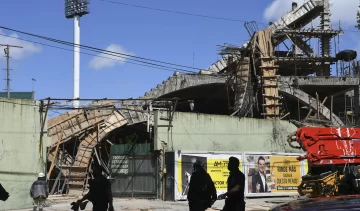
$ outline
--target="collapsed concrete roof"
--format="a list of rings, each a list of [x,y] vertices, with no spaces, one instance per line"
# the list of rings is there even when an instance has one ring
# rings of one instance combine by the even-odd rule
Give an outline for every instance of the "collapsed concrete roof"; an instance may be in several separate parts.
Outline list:
[[[59,116],[49,120],[48,127],[48,135],[52,138],[51,150],[48,159],[53,160],[58,145],[75,139],[79,139],[80,143],[75,159],[76,172],[80,179],[72,181],[72,187],[82,188],[83,180],[87,173],[87,168],[89,167],[94,147],[110,132],[115,129],[123,126],[148,121],[147,113],[140,111],[143,109],[137,105],[133,105],[129,111],[124,110],[120,111],[114,110],[83,110],[68,112]],[[349,89],[359,85],[359,80],[350,78],[342,79],[329,77],[325,78],[305,77],[296,77],[296,82],[292,76],[281,76],[278,81],[279,85],[279,90],[282,94],[299,101],[303,104],[316,111],[318,110],[322,117],[328,120],[332,119],[333,124],[339,126],[344,125],[340,118],[333,114],[331,115],[330,109],[323,105],[319,108],[314,97],[303,90],[309,87],[315,86],[325,89],[333,86],[335,91],[339,86],[343,90]],[[205,86],[209,89],[207,94],[215,94],[210,91],[211,86],[225,86],[229,80],[229,76],[220,74],[227,69],[228,55],[224,57],[210,66],[207,71],[203,71],[199,74],[176,74],[155,87],[145,94],[141,99],[158,98],[172,95],[182,91],[191,89],[195,90]],[[324,4],[324,0],[310,0],[299,7],[289,12],[277,21],[266,28],[276,37],[278,41],[275,45],[279,44],[285,38],[275,32],[281,30],[286,30],[299,29],[310,22],[323,11]],[[251,88],[249,69],[244,70],[249,80],[245,79],[246,83],[242,90]],[[301,42],[303,52],[309,51],[310,47]],[[63,166],[63,173],[69,174],[68,170],[70,166]],[[103,102],[98,105],[111,105],[115,102]],[[240,47],[240,50],[246,48],[250,43],[250,41]],[[253,96],[248,96],[242,95],[243,98]]]
[[[71,171],[71,179],[69,182],[70,189],[82,189],[94,151],[95,146],[106,137],[106,135],[112,131],[125,125],[130,125],[148,121],[147,120],[147,113],[139,106],[129,106],[123,105],[123,110],[105,109],[103,107],[108,108],[119,102],[109,101],[104,101],[102,102],[91,104],[96,109],[80,110],[76,110],[62,114],[49,120],[48,123],[48,134],[51,138],[51,144],[48,159],[53,165],[54,161],[54,155],[63,153],[58,150],[60,144],[65,144],[68,142],[74,145],[78,144],[75,158],[68,158],[73,160],[66,160],[61,167],[63,174],[68,177]]]
[[[310,95],[294,86],[295,83],[303,89],[309,88],[311,89],[315,86],[319,89],[326,89],[328,92],[331,87],[333,87],[338,90],[340,88],[343,90],[347,90],[359,84],[359,78],[333,77],[296,77],[287,76],[279,78],[279,84],[280,82],[279,91],[288,96],[294,99],[299,99],[301,103],[317,111],[316,99]],[[194,88],[199,86],[215,84],[225,84],[227,80],[227,76],[221,75],[214,77],[205,74],[203,75],[195,75],[181,74],[170,77],[161,84],[158,85],[145,94],[145,97],[158,98],[180,90],[185,90],[189,88]],[[319,112],[328,120],[330,120],[330,110],[325,106],[321,106]],[[341,126],[345,124],[333,113],[333,124],[337,126]]]
[[[278,20],[266,28],[270,30],[274,35],[277,30],[294,29],[299,29],[309,24],[312,20],[320,15],[324,6],[324,0],[309,0],[299,7],[294,10],[289,11],[288,13],[283,16]],[[218,73],[223,71],[227,68],[228,60],[228,54],[219,60],[213,63],[208,69],[209,72]],[[251,43],[248,41],[241,46],[239,50],[245,49]],[[284,36],[279,38],[276,44],[280,44],[285,38]],[[306,43],[305,46],[309,46]],[[312,47],[307,47],[310,48]]]
[[[143,112],[136,112],[136,120],[127,118],[127,116],[133,116],[129,113],[117,112],[107,110],[91,111],[80,110],[78,111],[67,112],[57,117],[50,119],[48,123],[48,134],[52,140],[52,148],[58,140],[62,132],[63,136],[61,143],[72,138],[72,137],[80,135],[100,123],[103,124],[104,128],[103,132],[107,131],[114,124],[118,124],[122,125],[127,124],[132,124],[138,122],[145,121],[146,119]],[[151,97],[152,98],[157,98],[169,93],[191,87],[201,86],[207,84],[224,84],[226,80],[226,76],[219,75],[197,74],[180,74],[171,77],[145,94],[144,99]],[[324,0],[309,0],[299,7],[290,11],[278,20],[267,27],[273,34],[280,29],[298,29],[309,23],[323,11],[324,4]],[[208,69],[209,72],[216,73],[222,72],[227,66],[227,56],[224,56],[223,58],[211,65]],[[109,120],[114,121],[114,115],[120,115],[122,117],[120,122],[108,122]],[[286,88],[281,88],[284,93],[294,92]],[[246,48],[250,41],[244,44],[241,48]],[[286,78],[282,77],[282,82],[286,81]],[[113,102],[106,102],[106,104],[110,104]],[[336,121],[338,125],[340,122]]]

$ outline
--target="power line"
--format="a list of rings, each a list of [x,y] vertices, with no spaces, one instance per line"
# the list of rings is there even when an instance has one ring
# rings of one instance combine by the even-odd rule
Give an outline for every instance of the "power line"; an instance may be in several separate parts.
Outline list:
[[[103,56],[93,54],[84,52],[80,52],[80,53],[85,55],[97,57],[111,60],[118,61],[131,64],[148,67],[153,68],[170,71],[172,72],[175,71],[187,73],[195,73],[197,72],[187,71],[188,70],[175,69],[171,67],[168,68],[158,67],[142,64],[137,63],[133,62],[125,61],[127,60],[111,58]],[[27,42],[41,45],[58,49],[63,50],[74,52],[74,50],[60,47],[52,45],[42,43],[25,39],[20,38],[11,36],[10,35],[0,34],[0,36],[8,37],[11,38],[24,41]]]
[[[175,11],[162,9],[150,7],[145,6],[137,5],[130,4],[117,1],[105,0],[99,0],[101,1],[116,4],[128,6],[139,8],[152,10],[164,12],[172,13],[176,14],[192,16],[206,18],[221,20],[236,22],[247,22],[247,21],[235,19],[225,18],[212,16],[196,14],[184,12]]]
[[[164,70],[174,72],[180,72],[188,74],[199,74],[196,72],[190,71],[172,67],[160,67],[156,66],[157,64],[154,64],[155,66],[147,65],[138,63],[132,62],[126,60],[111,58],[103,56],[93,54],[84,52],[80,52],[80,53],[85,55],[97,57],[111,60],[118,61],[135,65],[147,67],[151,68],[156,69]],[[24,41],[27,42],[42,45],[47,47],[51,47],[53,48],[67,51],[74,52],[74,50],[72,49],[63,48],[58,46],[51,45],[25,39],[11,36],[3,34],[0,33],[0,36],[2,36],[11,38]],[[222,77],[224,75],[214,74],[207,74],[203,76],[216,78],[218,77]],[[117,57],[119,56],[115,56],[113,57]]]
[[[174,64],[174,63],[165,62],[157,60],[145,58],[143,57],[135,56],[123,53],[115,52],[97,48],[89,46],[83,45],[74,44],[74,43],[56,39],[43,36],[30,33],[18,30],[0,26],[0,28],[10,31],[35,37],[62,44],[72,46],[77,46],[81,48],[102,53],[107,54],[113,56],[118,55],[122,55],[118,57],[120,57],[130,59],[128,57],[130,57],[145,60],[164,64],[176,66],[185,68],[192,69],[202,70],[202,68],[195,68],[183,65]],[[150,64],[150,63],[133,59],[130,60],[132,60],[143,63],[147,63]],[[155,65],[157,64],[153,64],[151,65]],[[160,66],[162,65],[158,65],[156,66]]]

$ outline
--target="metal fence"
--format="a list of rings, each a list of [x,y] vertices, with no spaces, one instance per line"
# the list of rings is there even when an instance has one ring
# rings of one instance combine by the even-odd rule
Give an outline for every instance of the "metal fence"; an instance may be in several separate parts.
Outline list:
[[[112,154],[110,159],[111,169],[111,178],[113,197],[130,197],[153,198],[157,198],[157,185],[158,177],[157,170],[159,165],[158,160],[155,155],[151,153],[143,154],[119,154]]]

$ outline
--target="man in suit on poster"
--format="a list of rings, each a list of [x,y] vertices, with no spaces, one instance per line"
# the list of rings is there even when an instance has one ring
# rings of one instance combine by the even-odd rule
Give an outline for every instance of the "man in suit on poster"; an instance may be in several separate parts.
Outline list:
[[[268,188],[266,180],[266,175],[265,171],[266,167],[265,158],[262,156],[261,155],[258,159],[258,167],[259,171],[255,173],[252,177],[252,193],[261,193],[268,192]]]

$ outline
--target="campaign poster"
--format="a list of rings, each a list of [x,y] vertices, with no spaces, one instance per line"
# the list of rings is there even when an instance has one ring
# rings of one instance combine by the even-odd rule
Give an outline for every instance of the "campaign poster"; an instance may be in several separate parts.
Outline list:
[[[227,190],[227,181],[229,174],[228,166],[229,158],[231,156],[229,156],[220,155],[216,157],[214,156],[208,157],[207,164],[207,173],[209,174],[213,181],[215,185],[217,191],[226,192]],[[238,157],[238,158],[240,162],[239,168],[241,172],[242,170],[242,165],[240,157]]]
[[[297,192],[297,188],[301,181],[301,162],[296,159],[296,156],[266,155],[247,155],[246,157],[247,161],[248,193],[253,194],[271,193],[286,192]]]
[[[271,193],[272,188],[274,187],[273,185],[273,181],[271,180],[270,163],[270,156],[268,155],[247,155],[246,157],[247,165],[247,169],[248,175],[247,173],[248,181],[248,193]]]
[[[274,188],[270,191],[275,192],[297,192],[298,188],[298,187],[301,183],[301,168],[300,161],[297,160],[296,157],[290,156],[272,156],[270,157],[271,169],[271,176],[272,176],[271,180],[274,181]]]
[[[193,164],[197,159],[203,163],[204,170],[209,174],[213,181],[215,185],[218,194],[225,193],[227,190],[227,181],[229,174],[228,167],[228,163],[229,157],[233,156],[238,158],[240,162],[239,169],[242,171],[241,155],[219,154],[189,154],[179,154],[177,160],[177,177],[176,184],[177,188],[176,200],[186,200],[192,173],[193,171]]]
[[[180,174],[179,176],[181,179],[181,190],[182,188],[181,196],[182,198],[186,198],[188,191],[191,178],[191,175],[193,171],[193,165],[196,160],[198,160],[202,162],[204,166],[205,172],[207,168],[206,163],[207,165],[207,159],[205,156],[201,156],[196,154],[193,155],[189,154],[183,155],[181,155],[181,159],[180,162],[178,161],[181,166],[179,173]]]

